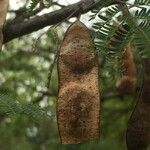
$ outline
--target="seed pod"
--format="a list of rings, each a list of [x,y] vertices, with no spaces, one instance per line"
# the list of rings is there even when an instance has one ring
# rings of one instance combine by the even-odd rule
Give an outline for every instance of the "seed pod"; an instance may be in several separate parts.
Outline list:
[[[3,40],[3,32],[2,34],[3,27],[6,17],[8,7],[9,1],[10,0],[0,0],[0,51],[2,46]]]
[[[58,63],[59,83],[59,92],[57,102],[57,118],[60,137],[62,144],[66,144],[79,143],[82,141],[90,139],[99,139],[99,126],[100,98],[98,80],[98,63],[96,57],[94,53],[94,48],[92,40],[89,31],[85,25],[79,21],[77,21],[71,25],[67,31],[64,38],[59,51]]]
[[[142,88],[141,93],[139,98],[138,96],[138,101],[132,114],[130,119],[129,120],[127,130],[127,137],[126,135],[127,140],[127,144],[128,150],[147,150],[149,144],[150,146],[150,66],[150,59],[148,58],[144,60],[143,64],[144,64],[143,68],[144,72],[144,76]]]
[[[129,43],[125,49],[122,60],[123,64],[124,71],[123,74],[122,78],[117,81],[116,86],[119,91],[120,92],[126,94],[132,94],[134,92],[136,83],[136,69],[134,61],[132,49],[130,44]]]

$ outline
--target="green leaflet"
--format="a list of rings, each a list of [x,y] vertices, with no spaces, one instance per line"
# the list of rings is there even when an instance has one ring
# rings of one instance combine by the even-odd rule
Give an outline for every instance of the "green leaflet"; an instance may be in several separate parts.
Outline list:
[[[30,103],[23,103],[23,104],[16,100],[17,98],[13,95],[10,94],[6,92],[0,92],[0,114],[7,115],[5,116],[11,117],[22,114],[27,116],[34,120],[35,121],[39,121],[44,119],[48,119],[49,117],[46,112],[41,109],[38,105]]]

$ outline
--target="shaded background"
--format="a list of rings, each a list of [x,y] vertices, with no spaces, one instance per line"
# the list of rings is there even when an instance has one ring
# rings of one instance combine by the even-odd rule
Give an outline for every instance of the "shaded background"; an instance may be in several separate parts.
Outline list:
[[[99,57],[100,80],[101,106],[101,138],[97,141],[89,141],[76,145],[68,145],[64,146],[60,144],[57,126],[56,115],[56,101],[58,86],[57,67],[55,62],[52,74],[50,84],[49,92],[47,92],[46,87],[48,81],[49,71],[52,67],[54,61],[55,53],[59,46],[65,31],[70,23],[76,19],[71,19],[69,22],[63,23],[55,29],[44,28],[43,30],[31,34],[12,41],[6,44],[3,49],[0,56],[0,91],[4,91],[16,96],[18,102],[23,103],[27,102],[39,105],[41,109],[47,112],[48,118],[36,119],[32,117],[20,114],[9,116],[0,114],[0,150],[99,150],[97,149],[106,150],[112,149],[115,150],[126,150],[126,129],[128,120],[135,103],[135,96],[123,96],[116,91],[115,86],[116,81],[119,76],[119,73],[111,68],[105,65],[105,60],[103,57]],[[15,10],[24,5],[24,1],[16,3],[15,1],[11,1],[9,10],[8,19],[12,19],[15,15],[11,10]],[[89,14],[87,14],[82,16],[81,20],[91,27],[92,21],[87,22]],[[135,53],[137,63],[139,60],[137,54]],[[57,9],[55,6],[52,10]],[[141,68],[139,64],[138,68]],[[140,77],[140,71],[139,73],[139,79]]]

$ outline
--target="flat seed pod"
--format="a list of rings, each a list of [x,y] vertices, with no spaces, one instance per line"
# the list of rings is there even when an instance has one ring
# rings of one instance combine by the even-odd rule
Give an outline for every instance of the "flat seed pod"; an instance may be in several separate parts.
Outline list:
[[[134,110],[128,123],[127,132],[127,144],[128,150],[147,150],[149,144],[150,146],[150,66],[150,60],[149,58],[145,60],[144,61],[144,78],[143,85],[140,97],[138,99],[137,105],[136,105]]]
[[[3,32],[2,34],[3,27],[6,17],[8,7],[9,1],[10,0],[0,0],[0,51],[2,46],[3,40]]]
[[[94,48],[92,40],[89,31],[85,25],[79,21],[74,22],[69,28],[66,33],[63,41],[59,50],[58,62],[59,84],[59,91],[57,101],[57,118],[60,137],[62,144],[68,144],[79,143],[82,141],[92,139],[99,139],[99,127],[100,123],[99,119],[100,107],[100,99],[98,79],[98,63],[96,57],[94,53]]]
[[[130,44],[129,43],[125,49],[122,60],[123,64],[124,70],[122,78],[117,81],[116,86],[119,91],[124,94],[131,94],[135,91],[136,81],[136,68],[134,60],[133,55],[132,49]]]

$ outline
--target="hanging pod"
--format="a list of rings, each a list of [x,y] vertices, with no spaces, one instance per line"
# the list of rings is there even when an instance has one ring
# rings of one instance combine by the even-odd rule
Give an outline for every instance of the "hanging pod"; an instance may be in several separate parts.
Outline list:
[[[126,137],[127,139],[127,144],[128,150],[148,150],[148,146],[150,146],[150,58],[147,58],[143,59],[143,86],[142,84],[140,95],[139,95],[137,103],[133,112],[129,120],[128,124]]]
[[[136,68],[134,60],[132,48],[130,42],[125,49],[123,54],[122,61],[123,65],[123,69],[124,69],[122,78],[120,79],[116,82],[116,86],[119,91],[120,92],[124,94],[131,94],[135,91],[136,83]]]
[[[79,143],[82,141],[93,139],[99,139],[100,111],[100,96],[99,89],[98,62],[96,57],[94,53],[94,47],[90,33],[88,29],[84,24],[79,21],[74,22],[66,32],[64,39],[59,50],[58,62],[59,84],[59,91],[57,101],[57,117],[60,139],[62,144],[68,144]]]
[[[6,17],[8,7],[9,1],[10,0],[0,0],[0,51],[2,46],[3,40],[3,27]]]

